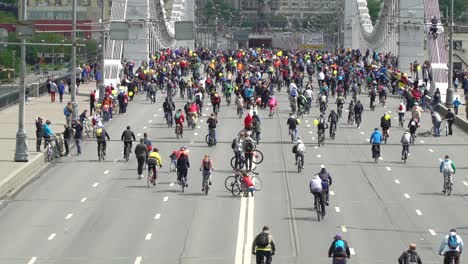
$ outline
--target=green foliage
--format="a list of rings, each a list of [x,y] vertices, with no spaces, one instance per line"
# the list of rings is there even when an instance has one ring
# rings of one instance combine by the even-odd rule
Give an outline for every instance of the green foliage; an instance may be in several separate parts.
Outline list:
[[[0,11],[0,23],[4,23],[13,24],[17,23],[17,19],[14,13],[5,11]]]
[[[468,11],[468,1],[464,0],[454,0],[454,16],[455,18],[459,17],[462,13]],[[450,10],[451,0],[439,0],[439,4],[440,12],[442,17],[446,17],[446,13],[448,10],[449,14],[447,15],[450,15]]]
[[[230,5],[222,0],[209,0],[204,7],[202,12],[204,23],[210,24],[214,23],[216,17],[219,23],[226,26],[236,26],[240,25],[243,21],[241,14],[239,10],[234,8]]]
[[[380,11],[381,7],[382,0],[368,0],[367,2],[367,6],[369,10],[369,14],[371,18],[372,23],[375,24],[379,16]]]

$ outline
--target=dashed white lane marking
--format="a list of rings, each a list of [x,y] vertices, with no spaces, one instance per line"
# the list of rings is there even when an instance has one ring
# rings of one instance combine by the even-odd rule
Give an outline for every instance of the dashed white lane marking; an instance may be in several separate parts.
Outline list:
[[[83,203],[88,199],[85,197],[81,199],[81,203]]]
[[[55,238],[56,234],[57,233],[53,233],[49,235],[48,240],[53,240]]]
[[[370,142],[370,139],[366,139],[367,142]]]
[[[463,184],[466,186],[468,186],[468,182],[464,181],[463,180]]]
[[[349,248],[350,253],[351,255],[355,255],[356,254],[354,248]]]
[[[420,216],[422,215],[422,212],[418,209],[416,209],[416,214]]]
[[[365,133],[361,131],[362,132],[360,132],[363,136]]]
[[[153,121],[154,120],[149,120],[148,123],[152,123]]]
[[[108,174],[109,172],[109,170],[107,170],[103,172],[105,173],[103,174]]]
[[[168,201],[168,196],[165,196],[163,199],[164,202]]]
[[[34,264],[36,262],[37,258],[38,257],[32,257],[27,264]]]
[[[343,231],[344,233],[348,231],[347,230],[346,226],[341,226],[342,233]]]
[[[391,171],[391,168],[390,167],[386,167],[387,172],[388,171]]]
[[[201,119],[200,122],[203,122],[205,120]]]
[[[435,231],[432,229],[428,229],[428,230],[432,236],[436,236],[437,235]]]
[[[399,117],[395,117],[393,118],[397,120],[398,118]]]
[[[309,134],[313,134],[313,131],[309,131]]]
[[[308,123],[310,121],[307,120],[304,122]]]
[[[410,199],[411,198],[409,194],[405,193],[404,196],[406,199]]]
[[[394,180],[396,184],[400,184],[400,181],[397,179]]]
[[[310,124],[307,124],[307,127],[311,127]]]
[[[433,153],[435,151],[433,149],[429,149],[428,148],[429,152]]]
[[[386,111],[390,114],[393,112],[391,111]]]
[[[208,109],[210,108],[206,108],[206,111],[210,110]]]
[[[150,240],[152,236],[152,233],[147,233],[145,239],[146,240]]]
[[[336,212],[340,212],[341,211],[339,207],[335,207],[335,210]]]
[[[383,160],[383,157],[380,157],[377,159],[382,160]]]
[[[134,264],[141,264],[142,258],[143,257],[140,256],[136,257]]]
[[[144,130],[148,128],[146,127],[145,125],[143,128]]]
[[[173,185],[174,187],[174,182],[172,182],[168,185],[172,187]]]
[[[315,140],[315,137],[312,137],[312,140]]]
[[[441,162],[444,160],[440,158],[438,160]]]
[[[70,220],[68,219],[72,218],[73,214],[71,213],[70,213],[65,217],[66,220]]]
[[[194,135],[197,136],[199,134],[195,132]]]
[[[325,165],[323,164],[320,165],[321,168],[325,168]]]
[[[422,140],[420,140],[420,143],[424,143],[424,141]]]
[[[198,129],[202,127],[201,126],[197,126]]]
[[[202,113],[202,116],[206,116],[205,112],[203,115]]]
[[[315,149],[319,148],[317,147],[319,146],[314,146]]]
[[[154,219],[158,220],[156,219],[160,219],[161,215],[160,214],[156,214],[154,218]]]
[[[317,158],[321,158],[322,157],[319,153],[317,156]]]
[[[329,191],[329,194],[333,196],[335,195],[334,191]]]
[[[97,182],[96,182],[91,186],[95,188],[100,184]]]
[[[138,132],[137,137],[140,137],[141,135],[141,133],[139,133]]]

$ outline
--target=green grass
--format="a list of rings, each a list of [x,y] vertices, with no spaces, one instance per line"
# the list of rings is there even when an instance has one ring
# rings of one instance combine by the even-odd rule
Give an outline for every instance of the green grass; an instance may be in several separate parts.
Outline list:
[[[13,13],[4,11],[0,11],[0,23],[9,23],[13,24],[17,23],[17,19],[15,15]]]

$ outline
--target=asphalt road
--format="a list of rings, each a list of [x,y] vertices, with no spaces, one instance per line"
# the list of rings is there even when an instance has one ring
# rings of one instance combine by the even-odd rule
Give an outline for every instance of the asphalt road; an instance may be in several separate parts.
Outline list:
[[[401,147],[399,143],[402,128],[393,127],[388,144],[382,147],[382,159],[376,165],[371,159],[370,146],[367,140],[385,110],[390,110],[394,126],[398,99],[389,99],[387,108],[377,107],[375,112],[365,111],[360,129],[346,124],[340,120],[335,141],[326,140],[325,147],[316,148],[316,129],[312,123],[318,112],[317,107],[300,124],[299,133],[306,144],[305,171],[297,173],[285,122],[289,113],[286,93],[278,96],[279,102],[278,112],[273,119],[269,119],[267,110],[260,110],[263,138],[259,147],[265,157],[258,169],[263,182],[263,189],[252,198],[233,197],[224,187],[224,179],[232,173],[229,162],[233,154],[230,146],[233,138],[242,127],[242,120],[235,117],[235,106],[226,107],[223,100],[217,132],[219,144],[211,148],[203,141],[207,133],[206,116],[202,117],[196,130],[185,130],[183,139],[177,140],[173,130],[166,127],[162,109],[162,96],[158,94],[157,104],[152,105],[139,95],[130,105],[127,114],[116,117],[107,127],[112,140],[108,145],[107,161],[98,163],[96,145],[93,140],[84,143],[82,156],[67,157],[55,163],[4,205],[0,212],[0,264],[39,263],[81,264],[86,263],[181,263],[185,264],[216,263],[251,263],[250,244],[263,225],[269,225],[278,248],[273,263],[330,263],[326,253],[335,233],[342,233],[352,249],[351,263],[393,263],[410,242],[415,242],[424,263],[442,263],[442,258],[437,255],[440,239],[452,227],[457,228],[460,235],[468,241],[466,216],[468,181],[465,158],[468,135],[455,128],[454,137],[418,138],[406,165],[400,159]],[[159,186],[147,189],[145,180],[136,180],[136,161],[133,157],[128,163],[122,161],[123,144],[118,140],[127,123],[137,135],[147,131],[163,157],[164,166],[159,174]],[[307,188],[310,178],[323,165],[329,170],[333,178],[331,201],[326,218],[318,223],[312,207],[313,199]],[[184,194],[175,182],[175,173],[169,173],[169,153],[185,145],[190,149],[189,187]],[[439,160],[448,153],[458,166],[452,197],[442,196],[442,178],[438,171]],[[201,193],[201,174],[198,169],[205,153],[212,155],[215,169],[212,188],[208,196]],[[422,129],[430,129],[428,114],[424,114]],[[211,110],[205,99],[204,113],[208,116]],[[181,107],[186,101],[176,100],[177,107]],[[462,263],[467,262],[468,256],[462,255]],[[367,108],[368,100],[363,94],[362,98]]]

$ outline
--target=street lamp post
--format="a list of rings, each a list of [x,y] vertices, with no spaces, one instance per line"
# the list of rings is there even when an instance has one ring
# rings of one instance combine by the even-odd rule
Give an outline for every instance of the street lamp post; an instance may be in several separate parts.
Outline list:
[[[21,40],[21,48],[20,46],[21,54],[20,81],[19,94],[19,101],[18,124],[18,129],[16,135],[16,144],[14,160],[17,162],[28,162],[28,151],[26,139],[27,139],[27,133],[25,129],[24,123],[25,115],[25,95],[26,85],[25,81],[26,69],[26,40],[22,35]],[[22,0],[19,4],[20,8],[19,13],[21,21],[26,21],[27,17],[27,0]]]
[[[76,15],[77,0],[72,0],[72,31],[71,35],[72,43],[72,56],[70,65],[71,91],[71,101],[73,109],[72,117],[73,119],[77,119],[78,115],[78,104],[76,100],[76,25],[77,13]],[[27,0],[22,0],[25,1]]]
[[[446,100],[445,104],[447,107],[451,107],[452,105],[453,100],[454,96],[453,81],[453,29],[454,23],[453,19],[454,15],[454,0],[451,0],[450,16],[449,29],[449,53],[448,74],[448,88],[446,94]]]
[[[101,80],[98,87],[99,91],[99,100],[103,100],[105,91],[104,76],[104,72],[105,52],[105,36],[104,27],[105,7],[105,0],[101,0],[101,23],[100,27],[102,31],[101,34],[101,49],[102,53],[101,62]]]

